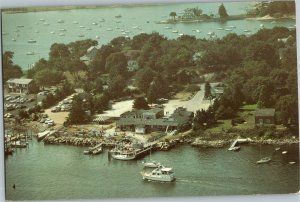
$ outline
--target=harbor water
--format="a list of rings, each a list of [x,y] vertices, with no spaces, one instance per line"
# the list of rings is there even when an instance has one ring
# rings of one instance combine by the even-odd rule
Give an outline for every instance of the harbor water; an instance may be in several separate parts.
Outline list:
[[[294,28],[295,20],[291,19],[281,20],[238,20],[222,22],[207,22],[189,23],[167,24],[157,24],[156,22],[162,21],[172,18],[168,15],[173,11],[178,13],[176,14],[181,16],[184,9],[198,7],[203,10],[203,13],[217,15],[219,3],[189,3],[187,4],[171,4],[128,6],[119,7],[119,6],[88,9],[82,9],[51,11],[20,13],[11,14],[3,12],[2,17],[3,47],[3,51],[10,51],[14,52],[14,56],[13,61],[24,69],[28,69],[38,60],[42,58],[48,59],[48,55],[50,48],[53,43],[68,43],[79,40],[88,39],[92,39],[97,40],[99,45],[108,44],[114,37],[125,36],[132,37],[141,33],[148,33],[157,32],[170,39],[176,39],[182,34],[194,35],[197,38],[209,38],[208,32],[214,32],[216,37],[223,37],[229,33],[246,34],[251,34],[255,33],[262,28],[271,28],[277,26],[281,26]],[[254,5],[246,2],[228,2],[224,4],[229,15],[243,14]],[[122,17],[116,18],[117,14]],[[29,44],[28,40],[33,40]],[[173,31],[179,31],[174,34]]]
[[[220,149],[206,148],[197,148],[186,145],[180,146],[166,152],[160,151],[152,152],[151,159],[159,161],[166,166],[173,167],[177,180],[173,183],[144,182],[140,173],[144,169],[142,163],[144,159],[149,160],[149,155],[134,161],[121,161],[108,158],[107,150],[99,155],[93,156],[84,155],[83,151],[87,148],[61,145],[46,145],[33,139],[27,149],[19,149],[11,156],[6,157],[6,200],[41,200],[64,199],[85,199],[159,197],[194,196],[221,195],[233,195],[294,193],[299,191],[299,154],[298,145],[282,147],[280,151],[276,151],[274,146],[261,146],[261,150],[258,145],[243,145],[239,152],[231,152],[224,148]],[[255,164],[262,156],[272,156],[272,161],[267,164]],[[289,151],[282,155],[283,150]],[[291,166],[290,161],[296,161]],[[12,189],[15,183],[16,188]]]

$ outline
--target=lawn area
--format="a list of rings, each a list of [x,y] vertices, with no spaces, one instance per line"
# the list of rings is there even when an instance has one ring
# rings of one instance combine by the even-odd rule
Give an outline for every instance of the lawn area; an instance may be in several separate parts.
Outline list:
[[[227,119],[229,120],[218,120],[215,126],[206,130],[206,131],[211,132],[222,132],[227,130],[231,128],[232,127],[231,123],[231,119]]]
[[[254,117],[257,106],[258,105],[254,104],[252,105],[245,105],[241,107],[239,112],[237,114],[237,118],[243,118],[245,121],[245,123],[239,124],[236,125],[235,128],[242,129],[254,128],[255,124],[255,120]],[[229,120],[218,120],[215,126],[211,128],[207,129],[207,131],[212,132],[222,132],[232,128],[231,121],[231,119],[227,119]]]
[[[253,105],[245,105],[241,107],[239,112],[238,113],[238,117],[244,118],[245,122],[244,124],[240,124],[236,126],[236,127],[240,129],[244,129],[253,128],[255,125],[255,110],[257,109],[257,105],[255,104],[251,104]]]

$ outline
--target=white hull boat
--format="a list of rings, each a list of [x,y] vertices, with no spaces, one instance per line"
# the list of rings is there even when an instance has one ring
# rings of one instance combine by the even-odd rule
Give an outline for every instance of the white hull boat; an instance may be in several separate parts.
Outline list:
[[[119,160],[132,160],[136,158],[136,155],[132,153],[112,153],[111,155],[114,159]]]
[[[148,162],[144,161],[141,163],[145,166],[144,167],[152,168],[156,168],[160,166],[161,164],[158,162],[154,161],[150,161]]]
[[[257,164],[261,164],[270,162],[272,160],[271,157],[265,157],[256,162]]]
[[[145,173],[141,172],[142,178],[145,180],[152,181],[167,182],[171,182],[176,180],[174,179],[176,179],[173,171],[172,168],[168,168],[161,166],[159,166],[159,167],[155,169],[150,173]]]

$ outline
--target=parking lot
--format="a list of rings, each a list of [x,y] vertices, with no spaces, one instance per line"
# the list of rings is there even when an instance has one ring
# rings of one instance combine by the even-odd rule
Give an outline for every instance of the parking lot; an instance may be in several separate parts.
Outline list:
[[[41,104],[41,102],[45,96],[43,95],[39,95],[31,94],[27,95],[21,94],[10,93],[4,95],[4,116],[11,117],[18,115],[20,110],[27,110],[31,108],[32,108],[38,104]]]

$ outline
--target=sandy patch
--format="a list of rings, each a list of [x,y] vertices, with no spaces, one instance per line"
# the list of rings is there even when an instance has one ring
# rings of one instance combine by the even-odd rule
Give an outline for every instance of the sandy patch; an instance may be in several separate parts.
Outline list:
[[[56,125],[63,125],[64,121],[66,121],[66,119],[68,116],[69,112],[51,112],[51,109],[46,109],[45,112],[45,114],[47,114],[49,118],[53,120]]]

